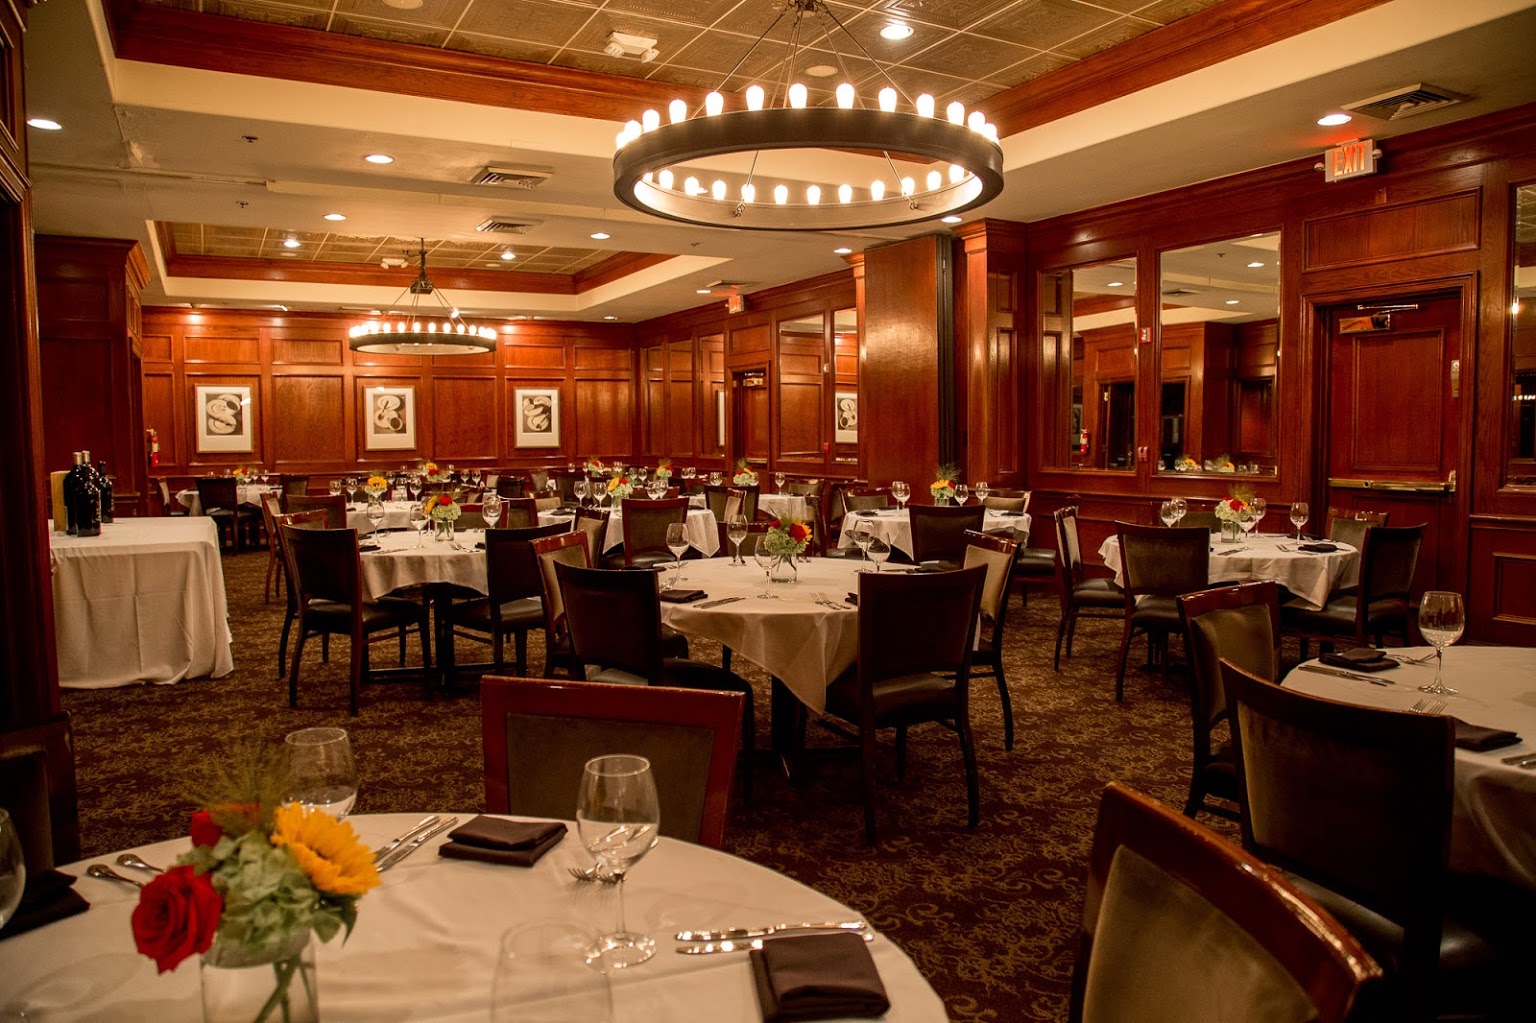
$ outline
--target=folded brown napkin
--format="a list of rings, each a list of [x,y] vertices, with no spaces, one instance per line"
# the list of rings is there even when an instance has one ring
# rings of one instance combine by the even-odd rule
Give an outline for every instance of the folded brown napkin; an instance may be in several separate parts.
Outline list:
[[[1386,670],[1398,666],[1399,662],[1387,656],[1384,651],[1371,647],[1357,647],[1348,650],[1323,654],[1318,658],[1322,663],[1337,667],[1370,672]]]
[[[660,591],[659,596],[661,601],[676,603],[687,603],[705,598],[708,593],[699,589],[680,589],[668,588]]]
[[[1468,723],[1458,718],[1453,718],[1455,729],[1455,746],[1474,751],[1489,751],[1520,743],[1521,737],[1513,731],[1489,728]]]
[[[1297,545],[1299,550],[1317,553],[1329,553],[1338,551],[1340,549],[1336,544],[1325,542],[1318,542],[1314,543],[1305,543]]]
[[[360,544],[358,549],[360,553],[365,553],[379,551],[382,547],[377,544],[373,544],[363,543],[365,544]]]
[[[561,822],[515,822],[479,815],[449,833],[450,841],[439,847],[440,856],[527,867],[531,866],[564,837],[568,828]]]
[[[875,965],[864,940],[854,933],[833,933],[766,939],[761,949],[749,953],[764,1023],[777,1023],[847,1017],[875,1018],[889,1010],[889,1001]]]
[[[85,911],[89,908],[89,903],[72,888],[76,876],[53,870],[28,876],[21,901],[13,915],[0,930],[0,939],[8,938]]]

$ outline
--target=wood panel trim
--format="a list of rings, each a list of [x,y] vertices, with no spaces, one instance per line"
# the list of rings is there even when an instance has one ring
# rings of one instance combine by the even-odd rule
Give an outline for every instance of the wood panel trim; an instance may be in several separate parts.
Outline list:
[[[675,257],[664,253],[618,252],[604,260],[570,276],[576,294],[584,293],[645,269],[661,264]]]
[[[1427,199],[1413,200],[1309,220],[1305,224],[1304,254],[1306,272],[1371,265],[1411,258],[1419,258],[1476,250],[1480,244],[1480,193],[1477,188]],[[1394,217],[1421,217],[1442,214],[1447,236],[1436,244],[1433,240],[1416,248],[1412,244],[1350,258],[1328,259],[1323,253],[1330,243],[1336,244],[1370,235],[1372,224],[1381,224]],[[1420,219],[1412,233],[1416,236],[1421,233],[1424,225]],[[1459,227],[1461,237],[1452,237]]]

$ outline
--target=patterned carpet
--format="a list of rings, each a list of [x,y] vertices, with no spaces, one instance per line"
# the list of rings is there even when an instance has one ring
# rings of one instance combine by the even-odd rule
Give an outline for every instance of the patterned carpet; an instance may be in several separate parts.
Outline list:
[[[954,734],[934,725],[912,731],[906,781],[897,785],[889,736],[883,741],[879,847],[863,847],[856,758],[822,760],[798,790],[765,765],[757,770],[753,803],[735,802],[726,840],[729,851],[776,869],[855,908],[906,950],[944,999],[952,1020],[1015,1021],[1064,1020],[1085,863],[1099,792],[1116,778],[1179,807],[1188,782],[1188,709],[1181,686],[1132,670],[1123,706],[1112,700],[1119,623],[1083,621],[1078,631],[1077,656],[1050,670],[1057,610],[1054,598],[1036,596],[1024,615],[1013,604],[1005,649],[1017,730],[1015,751],[1004,753],[997,689],[991,678],[974,682],[973,718],[982,780],[981,826],[965,831],[963,777]],[[86,856],[185,834],[189,800],[182,786],[189,763],[215,755],[235,736],[255,734],[276,742],[299,726],[338,725],[349,728],[361,773],[358,813],[483,807],[478,703],[472,694],[428,703],[417,683],[365,687],[360,718],[346,715],[346,643],[337,642],[329,665],[319,662],[318,642],[306,654],[298,710],[290,710],[275,668],[282,602],[262,603],[266,556],[252,553],[224,559],[237,670],[223,679],[95,691],[65,691],[76,737],[84,850]],[[758,687],[759,746],[767,746],[768,680],[737,660]],[[841,741],[813,725],[810,742],[829,745]],[[692,655],[718,661],[718,649],[699,642]],[[460,641],[460,661],[489,656]],[[392,662],[392,643],[374,648],[380,664]],[[530,663],[543,663],[536,640]]]

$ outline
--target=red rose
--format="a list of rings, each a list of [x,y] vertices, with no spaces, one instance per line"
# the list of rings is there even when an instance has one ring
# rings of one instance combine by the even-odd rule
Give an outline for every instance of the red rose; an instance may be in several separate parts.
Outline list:
[[[212,945],[223,909],[223,900],[206,876],[196,874],[190,865],[176,866],[156,877],[145,886],[130,919],[137,950],[156,961],[160,973],[174,969],[189,956],[206,952]]]
[[[802,524],[797,523],[790,528],[789,533],[790,537],[797,543],[806,541],[810,537],[810,532],[808,528]]]
[[[451,496],[445,494],[439,496],[438,503],[439,507],[447,507],[453,505],[453,500]]]
[[[191,815],[190,834],[193,844],[197,846],[214,846],[224,834],[222,828],[214,822],[209,812],[205,810],[197,810]]]
[[[770,528],[777,529],[782,527],[781,520],[776,518],[770,523]]]

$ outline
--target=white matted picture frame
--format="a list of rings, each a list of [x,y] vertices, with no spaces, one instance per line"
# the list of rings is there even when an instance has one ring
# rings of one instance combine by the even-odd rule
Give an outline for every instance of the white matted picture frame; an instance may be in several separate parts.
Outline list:
[[[854,391],[836,391],[834,395],[834,441],[840,444],[856,444],[858,440],[858,393]]]
[[[198,453],[213,452],[252,452],[254,447],[252,391],[250,386],[217,384],[219,385],[196,385],[194,395],[194,417],[196,424],[196,449]]]
[[[407,450],[416,448],[415,387],[407,385],[380,385],[363,388],[364,450]]]
[[[514,388],[514,444],[520,448],[556,448],[560,446],[560,392],[558,388]]]

